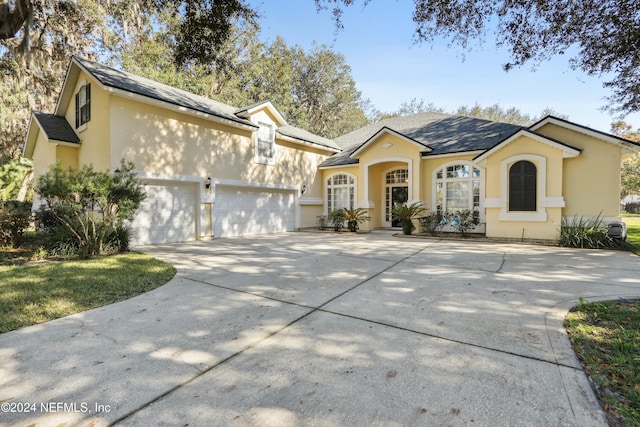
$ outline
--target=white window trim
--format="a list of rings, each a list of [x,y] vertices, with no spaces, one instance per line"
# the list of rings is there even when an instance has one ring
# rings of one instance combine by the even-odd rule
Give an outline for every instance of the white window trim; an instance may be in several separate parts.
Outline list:
[[[254,162],[257,163],[269,165],[275,165],[276,150],[275,137],[276,131],[276,127],[273,123],[258,122],[259,129],[254,133]],[[258,144],[259,140],[259,135],[260,129],[264,126],[270,126],[272,133],[272,141],[271,139],[272,150],[271,148],[272,155],[271,157],[267,157],[260,155]]]
[[[338,175],[345,175],[354,180],[353,189],[354,187],[354,208],[358,207],[357,198],[357,192],[358,188],[357,183],[357,176],[349,172],[344,171],[340,171],[332,174],[328,176],[324,179],[324,201],[323,214],[329,213],[328,198],[328,191],[329,187],[327,181]],[[338,186],[340,187],[350,187],[350,183],[346,185]],[[331,188],[335,188],[335,186],[331,186]]]
[[[468,165],[470,168],[471,177],[462,179],[454,178],[448,179],[452,181],[463,181],[467,180],[471,182],[478,180],[480,181],[480,185],[479,204],[478,208],[479,212],[479,222],[482,223],[486,222],[485,207],[487,207],[485,200],[485,169],[473,162],[466,160],[457,160],[455,161],[447,162],[435,168],[432,172],[432,199],[431,208],[432,212],[437,212],[437,183],[439,180],[437,176],[438,171],[443,171],[443,179],[440,179],[441,182],[445,182],[449,181],[445,178],[446,170],[449,166],[460,165]],[[480,170],[480,176],[475,178],[473,176],[473,168]],[[473,210],[473,197],[471,197],[469,210]]]
[[[84,79],[82,79],[79,83],[76,88],[75,94],[78,94],[82,88],[87,86],[88,82]],[[89,122],[85,122],[76,128],[76,133],[80,133],[87,129],[87,123]],[[80,109],[80,105],[76,105],[76,111]],[[74,98],[75,100],[75,96],[73,96]]]
[[[501,197],[497,198],[487,198],[485,201],[485,208],[500,208],[499,221],[514,221],[547,222],[547,213],[546,208],[562,208],[566,205],[563,196],[555,197],[547,197],[546,192],[546,181],[547,173],[546,158],[542,156],[531,154],[520,154],[503,160],[501,163]],[[509,183],[508,176],[509,167],[515,163],[523,160],[530,161],[536,165],[537,171],[537,199],[536,203],[537,211],[533,212],[508,212]]]
[[[408,165],[406,166],[396,166],[383,171],[382,174],[382,207],[383,205],[381,220],[384,227],[392,227],[392,221],[387,221],[386,216],[388,205],[387,207],[386,194],[387,188],[396,187],[402,186],[401,183],[394,183],[388,184],[386,181],[387,174],[394,171],[401,170],[407,170],[407,174],[408,180],[406,184],[408,191],[408,197],[407,204],[409,205],[416,201],[411,198],[412,193],[411,178],[411,174],[412,172]]]

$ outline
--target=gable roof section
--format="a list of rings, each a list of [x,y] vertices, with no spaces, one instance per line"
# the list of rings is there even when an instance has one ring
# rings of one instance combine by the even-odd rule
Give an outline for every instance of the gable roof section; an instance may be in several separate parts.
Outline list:
[[[77,74],[77,70],[73,69],[75,65],[96,79],[105,89],[113,91],[122,91],[124,95],[128,94],[140,96],[172,105],[223,120],[229,124],[254,129],[258,126],[245,119],[235,115],[237,108],[179,89],[145,78],[126,72],[114,69],[101,64],[73,56],[68,74],[67,80]],[[63,93],[59,100],[57,111],[65,110],[72,97],[72,93]],[[68,87],[66,80],[63,91],[71,92],[74,88]]]
[[[573,147],[558,140],[550,138],[527,129],[522,129],[520,130],[473,159],[476,163],[481,164],[487,160],[487,158],[524,135],[538,142],[551,146],[560,150],[563,152],[563,158],[576,157],[581,153],[580,149]]]
[[[410,116],[392,118],[373,123],[334,140],[344,151],[331,157],[321,164],[322,168],[356,164],[358,160],[352,156],[360,147],[384,128],[394,132],[431,149],[422,151],[423,158],[427,158],[432,156],[474,152],[488,150],[524,127],[520,126],[474,118],[450,115],[441,113],[428,112]]]
[[[405,141],[415,146],[424,152],[428,152],[432,151],[432,148],[422,143],[411,138],[385,126],[377,132],[355,149],[351,152],[350,157],[357,159],[362,152],[373,142],[381,137],[386,134],[392,135]]]
[[[640,144],[614,135],[603,132],[550,115],[545,117],[529,127],[530,130],[535,131],[547,124],[552,124],[599,139],[612,144],[619,146],[625,150],[627,154],[636,153],[640,151]]]
[[[254,104],[240,109],[223,103],[126,72],[114,69],[98,63],[74,56],[71,61],[55,112],[64,112],[73,98],[73,87],[66,83],[76,81],[81,69],[91,76],[108,91],[119,93],[124,96],[139,96],[144,98],[173,106],[182,113],[190,111],[198,115],[229,125],[252,131],[257,130],[258,126],[248,119],[253,112],[265,108],[275,117],[279,125],[278,132],[292,142],[336,152],[341,149],[333,141],[287,124],[285,119],[269,101]]]
[[[32,125],[33,121],[37,124],[37,128],[42,132],[49,141],[74,146],[80,144],[80,139],[66,119],[67,118],[40,112],[33,112],[30,121],[23,151],[24,156],[29,157],[33,154],[33,150],[37,137],[37,133]]]
[[[258,111],[262,109],[266,109],[271,114],[275,117],[278,126],[286,126],[287,122],[277,109],[273,105],[270,101],[264,101],[252,105],[241,108],[235,111],[235,115],[242,118],[249,119],[251,115]]]

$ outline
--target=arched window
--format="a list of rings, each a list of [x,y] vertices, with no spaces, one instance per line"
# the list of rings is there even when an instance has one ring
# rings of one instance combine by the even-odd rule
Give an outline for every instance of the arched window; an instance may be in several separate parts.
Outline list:
[[[327,213],[339,208],[354,209],[355,193],[355,179],[353,176],[346,174],[336,174],[327,179]]]
[[[480,209],[480,197],[482,181],[481,174],[481,169],[470,163],[459,163],[446,165],[435,171],[435,177],[434,181],[435,189],[435,210],[440,213],[445,212],[451,212],[468,209],[479,213]]]
[[[513,164],[509,169],[509,196],[508,207],[509,211],[537,211],[537,206],[536,200],[537,196],[537,167],[531,162],[524,159]]]

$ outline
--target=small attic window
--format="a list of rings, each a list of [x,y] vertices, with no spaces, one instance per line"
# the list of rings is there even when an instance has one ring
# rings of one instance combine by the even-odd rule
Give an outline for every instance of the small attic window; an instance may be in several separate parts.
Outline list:
[[[76,99],[76,129],[80,128],[90,121],[90,108],[91,88],[91,84],[83,84],[80,88],[76,94],[75,101]]]
[[[274,164],[275,152],[275,130],[273,125],[268,123],[258,122],[259,128],[256,136],[255,155],[255,160],[257,163]]]

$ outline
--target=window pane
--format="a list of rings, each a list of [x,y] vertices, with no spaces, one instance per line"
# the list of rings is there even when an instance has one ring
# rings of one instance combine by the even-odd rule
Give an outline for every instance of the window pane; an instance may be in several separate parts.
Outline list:
[[[448,182],[446,186],[446,210],[450,211],[468,209],[470,208],[470,192],[469,183],[463,181],[461,182]]]

